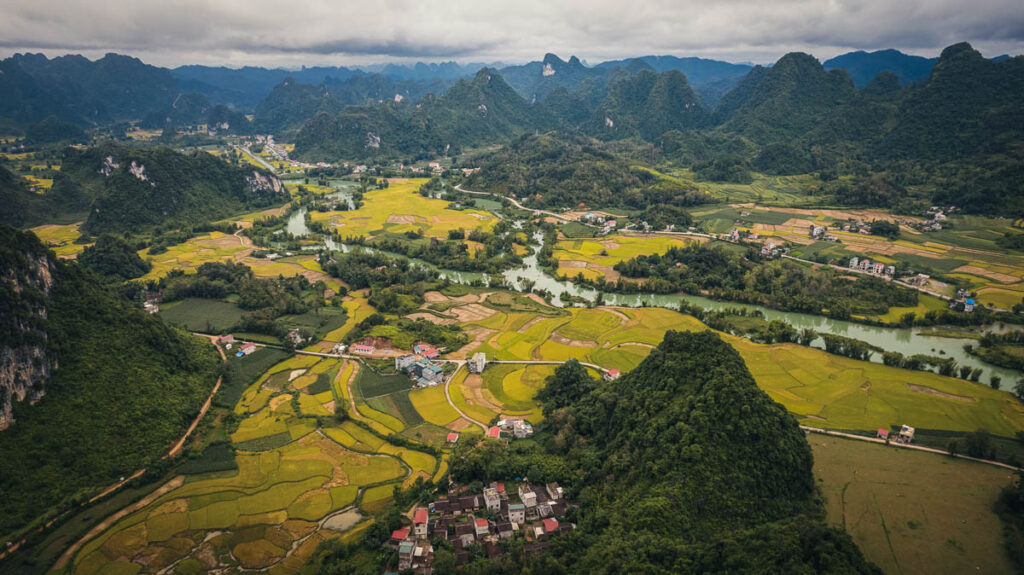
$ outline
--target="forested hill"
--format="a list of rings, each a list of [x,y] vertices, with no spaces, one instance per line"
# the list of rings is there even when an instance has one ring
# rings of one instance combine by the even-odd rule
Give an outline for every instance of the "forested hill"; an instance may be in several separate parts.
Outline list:
[[[641,209],[650,205],[666,204],[680,207],[710,202],[710,197],[706,193],[640,167],[632,166],[625,160],[601,150],[593,140],[556,134],[526,135],[497,150],[479,156],[473,160],[482,169],[467,180],[466,187],[472,190],[484,189],[518,198],[526,198],[526,205],[540,207],[576,206],[581,203],[587,206],[617,206]]]
[[[566,573],[881,573],[865,560],[847,534],[824,524],[816,497],[811,450],[793,417],[758,388],[738,353],[711,331],[700,333],[667,333],[663,342],[636,369],[615,382],[594,381],[576,361],[558,367],[539,396],[544,403],[547,431],[537,437],[542,446],[492,444],[485,448],[458,448],[451,471],[462,482],[528,475],[532,481],[558,481],[578,504],[578,529],[554,538],[546,556],[509,557],[494,562],[463,567],[465,573],[561,572]]]
[[[156,225],[191,225],[216,220],[245,210],[273,205],[287,200],[287,194],[276,176],[259,168],[249,166],[237,167],[205,152],[185,154],[166,148],[140,149],[110,144],[85,149],[67,148],[64,153],[61,173],[86,197],[92,199],[84,229],[93,234],[143,230]]]
[[[351,159],[402,157],[418,158],[457,153],[464,146],[504,141],[522,134],[540,125],[540,120],[534,113],[533,107],[512,90],[495,71],[483,68],[472,80],[460,80],[441,97],[427,96],[416,105],[391,100],[380,104],[345,108],[340,114],[320,113],[301,128],[296,138],[295,156],[309,159],[344,157]]]
[[[56,506],[79,499],[160,458],[191,422],[217,379],[219,360],[210,344],[169,326],[98,282],[74,262],[56,259],[33,234],[0,227],[0,345],[0,397],[14,418],[0,418],[10,426],[0,432],[0,539]]]

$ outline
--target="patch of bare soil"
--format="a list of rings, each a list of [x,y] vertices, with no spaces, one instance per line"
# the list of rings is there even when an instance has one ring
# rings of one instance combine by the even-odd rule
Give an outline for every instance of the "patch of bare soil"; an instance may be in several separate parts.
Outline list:
[[[290,372],[288,381],[290,382],[299,377],[303,375],[306,371],[306,369],[297,369]]]
[[[483,320],[495,314],[495,310],[488,308],[476,303],[466,305],[453,308],[449,312],[457,317],[459,322],[470,322]]]
[[[654,345],[640,342],[622,342],[624,343],[617,344],[612,347],[612,349],[619,348],[625,346],[632,346],[641,347],[649,349],[653,349],[657,346]]]
[[[971,403],[978,401],[973,397],[956,395],[940,391],[929,387],[912,384],[908,384],[911,391],[936,395],[948,399]]]
[[[528,321],[521,327],[516,331],[519,333],[523,333],[538,323],[542,321],[547,318],[540,316],[536,316]]]
[[[465,429],[473,426],[473,423],[464,418],[460,417],[452,422],[445,427],[453,431],[461,431]]]
[[[497,329],[481,328],[466,329],[466,333],[472,336],[472,340],[461,348],[449,354],[448,357],[452,359],[466,359],[470,350],[474,349],[488,340],[493,335],[498,333]]]
[[[423,312],[418,312],[407,315],[406,318],[414,320],[421,319],[425,320],[438,325],[450,325],[458,322],[458,320],[453,318],[443,318],[431,313]]]
[[[424,293],[424,299],[426,303],[436,303],[448,301],[449,298],[443,294],[437,291],[429,291]]]
[[[468,393],[466,398],[468,402],[472,402],[472,404],[481,406],[499,413],[501,409],[486,399],[483,393],[483,384],[482,377],[478,374],[472,374],[466,377],[465,383]]]
[[[574,347],[593,348],[598,347],[598,343],[593,341],[577,340],[567,338],[557,333],[552,333],[549,339],[554,342],[560,344]]]
[[[592,270],[599,272],[603,275],[606,281],[611,282],[616,282],[621,278],[621,274],[611,266],[593,264],[589,264],[587,267]],[[630,281],[637,281],[633,278],[624,278]]]
[[[992,279],[1001,283],[1013,283],[1019,281],[1020,278],[1010,275],[990,270],[976,266],[969,265],[965,265],[952,270],[955,272],[970,274],[987,278]]]
[[[400,224],[410,224],[415,223],[416,217],[412,215],[407,215],[391,214],[386,219],[387,223]]]
[[[587,262],[583,261],[571,260],[558,260],[559,267],[569,268],[576,269],[582,269],[587,267]]]

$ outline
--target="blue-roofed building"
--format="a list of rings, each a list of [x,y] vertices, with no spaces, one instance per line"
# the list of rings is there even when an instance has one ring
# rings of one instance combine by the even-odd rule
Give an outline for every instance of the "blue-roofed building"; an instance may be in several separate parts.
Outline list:
[[[967,312],[972,312],[975,306],[975,300],[971,298],[967,298],[964,303],[964,311]]]

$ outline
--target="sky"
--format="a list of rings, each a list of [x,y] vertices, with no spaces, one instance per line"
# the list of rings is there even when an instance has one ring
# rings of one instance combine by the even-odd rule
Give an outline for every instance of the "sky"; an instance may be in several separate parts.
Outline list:
[[[361,0],[102,0],[94,3],[77,0],[0,0],[0,58],[18,52],[42,52],[51,57],[76,52],[94,59],[109,51],[136,56],[148,63],[171,67],[186,64],[296,68],[303,65],[366,65],[387,62],[443,61],[520,63],[538,59],[550,51],[566,59],[573,54],[589,63],[651,54],[706,57],[738,62],[770,63],[791,50],[808,52],[823,60],[846,51],[894,48],[913,54],[935,56],[947,45],[966,40],[987,56],[1024,54],[1024,10],[1020,0],[531,0]]]

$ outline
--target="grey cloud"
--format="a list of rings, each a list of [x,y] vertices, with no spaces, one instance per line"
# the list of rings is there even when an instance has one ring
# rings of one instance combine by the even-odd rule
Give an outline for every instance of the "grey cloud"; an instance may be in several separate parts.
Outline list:
[[[282,64],[357,63],[386,60],[437,59],[525,61],[539,58],[543,53],[574,54],[589,61],[648,54],[702,55],[737,60],[771,61],[792,50],[808,51],[822,59],[849,49],[897,48],[920,54],[935,54],[948,44],[966,40],[987,51],[1020,53],[1024,44],[1024,11],[1017,0],[653,0],[628,2],[603,0],[430,1],[394,0],[361,1],[297,0],[177,0],[162,2],[120,0],[86,3],[76,0],[5,0],[0,21],[0,47],[4,53],[28,48],[54,54],[71,51],[131,53],[158,64],[209,63],[278,65]]]

